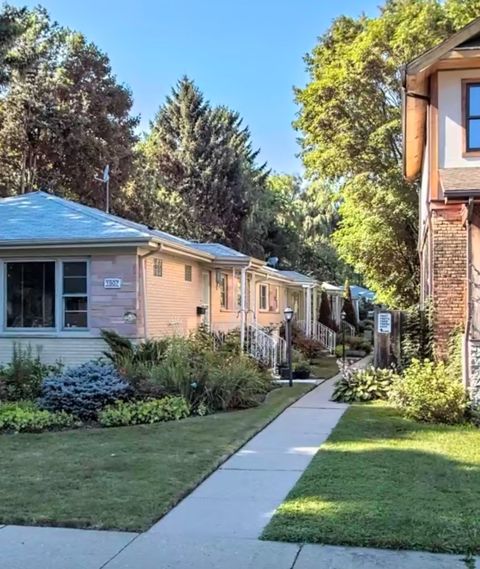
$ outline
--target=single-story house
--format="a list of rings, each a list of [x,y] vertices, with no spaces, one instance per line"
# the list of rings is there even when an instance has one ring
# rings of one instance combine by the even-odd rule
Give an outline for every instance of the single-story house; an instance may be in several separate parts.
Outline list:
[[[278,328],[283,319],[283,311],[287,304],[294,306],[297,319],[312,336],[318,307],[319,282],[297,272],[277,270],[266,265],[264,261],[250,257],[221,244],[192,242],[44,192],[35,192],[0,200],[0,362],[10,361],[14,342],[20,342],[40,350],[43,362],[61,360],[68,365],[97,357],[106,349],[100,334],[101,329],[113,330],[135,341],[175,334],[186,334],[204,324],[217,331],[254,326],[268,329]]]

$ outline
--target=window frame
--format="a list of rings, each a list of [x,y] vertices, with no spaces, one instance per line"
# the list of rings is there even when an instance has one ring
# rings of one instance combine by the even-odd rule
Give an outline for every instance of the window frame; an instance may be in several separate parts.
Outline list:
[[[5,332],[12,334],[26,332],[33,332],[37,333],[49,332],[53,332],[57,330],[57,323],[59,306],[58,305],[58,291],[57,287],[58,283],[58,267],[55,259],[47,258],[33,258],[23,259],[14,258],[10,259],[3,259],[2,266],[3,276],[2,274],[3,289],[1,299],[3,304],[2,317],[3,315],[2,330]],[[8,276],[7,265],[15,263],[19,264],[34,263],[34,262],[43,263],[54,262],[54,327],[11,327],[7,325],[8,321],[8,305],[7,278]]]
[[[89,264],[86,259],[60,259],[59,261],[61,280],[60,284],[61,296],[61,330],[69,332],[73,330],[76,331],[84,331],[89,330],[90,297],[89,292],[89,285],[90,279]],[[64,267],[65,263],[85,263],[85,269],[86,289],[85,293],[64,293]],[[86,311],[77,311],[80,312],[86,312],[87,323],[86,327],[67,327],[65,321],[66,306],[65,303],[66,298],[86,298],[86,302],[87,306]]]
[[[221,273],[220,276],[220,287],[219,285],[220,291],[220,310],[229,310],[229,298],[228,300],[229,292],[229,286],[228,277],[229,275],[225,273]]]
[[[87,257],[4,257],[0,258],[0,282],[4,284],[0,288],[0,330],[3,335],[8,336],[24,335],[29,336],[33,335],[44,336],[63,333],[74,336],[76,332],[81,334],[90,331],[91,266],[91,259]],[[25,327],[19,328],[7,327],[7,263],[13,263],[15,262],[19,263],[40,262],[51,262],[55,264],[55,297],[54,301],[55,309],[55,318],[54,327],[43,328],[37,327]],[[87,270],[87,294],[82,296],[87,296],[87,328],[74,327],[70,328],[65,328],[63,310],[64,305],[63,298],[63,262],[85,262]]]
[[[269,312],[269,285],[267,284],[260,283],[259,286],[258,301],[259,311],[262,312]],[[265,289],[265,307],[262,307],[262,289]]]
[[[470,115],[470,87],[480,87],[480,79],[471,78],[471,79],[462,79],[462,117],[463,139],[463,157],[480,157],[480,145],[477,147],[470,147],[469,136],[469,123],[473,120],[480,120],[480,115]]]
[[[184,267],[184,281],[187,282],[193,282],[193,266],[189,264],[185,264]]]
[[[268,311],[272,313],[279,313],[280,311],[280,286],[278,285],[269,285],[268,290]],[[276,297],[277,307],[276,309],[272,309],[270,305],[270,298],[271,290],[274,290],[272,289],[276,289]]]
[[[163,277],[163,259],[159,257],[154,257],[153,260],[153,276],[159,278]]]

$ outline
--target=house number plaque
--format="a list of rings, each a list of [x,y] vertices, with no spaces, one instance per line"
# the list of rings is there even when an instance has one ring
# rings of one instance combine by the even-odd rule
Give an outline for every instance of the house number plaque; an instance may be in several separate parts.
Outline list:
[[[120,278],[105,278],[104,281],[104,288],[107,289],[120,289],[122,286],[122,279]]]

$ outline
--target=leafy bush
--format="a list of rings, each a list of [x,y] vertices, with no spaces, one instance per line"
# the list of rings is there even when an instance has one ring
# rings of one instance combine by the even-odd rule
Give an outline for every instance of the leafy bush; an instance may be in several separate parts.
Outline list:
[[[78,425],[78,421],[71,415],[62,411],[53,413],[46,410],[40,410],[32,402],[0,403],[0,430],[11,432],[39,432],[48,429],[73,427]]]
[[[457,378],[450,375],[444,363],[436,363],[429,360],[421,360],[413,359],[410,365],[404,372],[403,377],[395,381],[391,392],[390,399],[393,405],[402,411],[405,416],[421,421],[452,424],[461,422],[464,420],[468,402],[467,394],[463,386]]]
[[[293,372],[293,374],[294,378],[299,379],[307,379],[310,377],[311,369],[309,364],[305,362],[301,362],[299,363],[294,365]]]
[[[88,362],[81,365],[69,368],[61,373],[45,379],[42,386],[42,393],[39,403],[41,408],[51,411],[65,411],[83,419],[95,419],[98,411],[107,405],[119,400],[127,399],[132,393],[132,388],[128,383],[120,378],[113,365],[96,362]]]
[[[169,344],[169,339],[153,340],[147,340],[137,344],[113,331],[106,330],[102,330],[100,334],[109,347],[109,351],[105,351],[104,355],[114,363],[118,369],[126,365],[142,363],[151,364],[160,362],[163,358]]]
[[[310,361],[316,358],[321,354],[325,347],[318,341],[314,339],[300,336],[293,342],[294,347],[298,350]]]
[[[422,360],[429,359],[433,359],[433,350],[434,346],[433,335],[433,312],[430,304],[426,304],[423,308],[418,304],[411,307],[403,313],[402,318],[401,364],[402,368],[408,367],[413,359]]]
[[[343,356],[343,344],[337,344],[335,348],[335,353],[338,358],[342,358]],[[345,347],[345,351],[347,355],[349,348],[350,350],[350,346],[346,344]]]
[[[108,406],[98,413],[98,418],[101,425],[107,427],[132,425],[143,424],[148,424],[165,421],[178,420],[185,418],[190,415],[190,407],[186,400],[182,397],[169,396],[162,399],[128,402],[120,401],[112,405]]]
[[[0,379],[2,386],[2,398],[13,401],[22,400],[32,400],[37,398],[40,393],[42,380],[51,372],[59,369],[58,366],[48,366],[41,363],[39,354],[33,356],[30,344],[24,348],[20,344],[14,343],[11,363],[5,366],[0,369]]]
[[[331,400],[338,401],[348,402],[378,400],[387,400],[394,381],[399,377],[392,370],[386,369],[376,369],[372,367],[364,370],[347,369],[343,377],[336,382],[335,389]]]
[[[225,361],[223,365],[219,362],[209,370],[203,386],[202,403],[210,410],[244,409],[258,405],[271,387],[271,381],[266,374],[262,373],[252,361],[244,355]]]

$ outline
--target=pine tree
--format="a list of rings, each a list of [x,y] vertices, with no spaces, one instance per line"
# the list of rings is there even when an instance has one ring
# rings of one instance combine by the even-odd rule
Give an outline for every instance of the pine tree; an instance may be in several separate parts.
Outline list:
[[[146,169],[149,173],[148,190],[145,195],[154,196],[158,204],[157,213],[164,211],[170,223],[167,229],[187,238],[208,241],[219,241],[244,250],[248,249],[248,242],[245,236],[248,220],[265,185],[267,173],[264,166],[256,166],[257,152],[252,151],[249,130],[242,125],[242,120],[238,114],[224,107],[211,107],[193,81],[184,76],[178,83],[157,114],[150,133],[141,150],[145,155]],[[145,181],[135,180],[139,187],[131,192],[140,195],[140,202],[145,191]],[[161,217],[156,224],[166,229]]]
[[[319,312],[319,322],[331,329],[334,330],[336,329],[336,325],[333,320],[331,311],[331,307],[328,295],[326,291],[322,290],[321,297]]]
[[[345,314],[345,321],[349,323],[357,329],[357,322],[356,313],[354,308],[351,290],[348,279],[347,279],[344,286],[343,297],[344,300],[343,305],[343,311]]]

